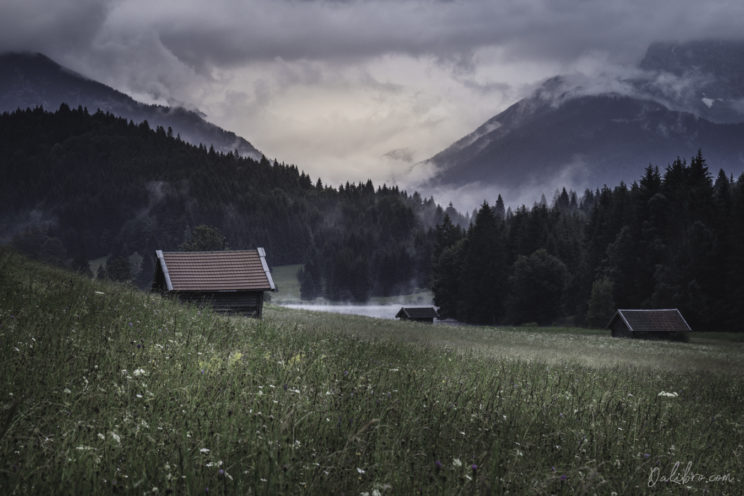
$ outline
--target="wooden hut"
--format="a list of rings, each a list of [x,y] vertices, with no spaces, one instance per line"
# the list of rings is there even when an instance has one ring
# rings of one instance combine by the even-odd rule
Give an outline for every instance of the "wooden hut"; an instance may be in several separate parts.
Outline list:
[[[403,320],[408,320],[429,323],[433,323],[434,318],[439,318],[437,310],[433,307],[401,307],[400,311],[396,314],[396,318]]]
[[[183,301],[210,304],[216,311],[224,313],[234,313],[261,318],[265,291],[275,291],[276,287],[265,259],[266,255],[263,247],[250,250],[192,252],[166,252],[156,249],[157,263],[152,290],[174,295]]]
[[[676,309],[618,309],[607,326],[611,331],[612,337],[647,338],[685,340],[692,330],[680,312]]]

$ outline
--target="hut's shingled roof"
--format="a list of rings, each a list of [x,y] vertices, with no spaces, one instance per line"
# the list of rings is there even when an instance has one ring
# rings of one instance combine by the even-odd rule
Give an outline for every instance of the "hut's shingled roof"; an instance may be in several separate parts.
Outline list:
[[[261,248],[250,250],[218,251],[194,252],[156,252],[170,291],[233,291],[238,290],[261,291],[275,290],[275,286],[269,270],[265,260],[265,251]]]
[[[609,324],[610,326],[616,318],[621,318],[631,332],[688,332],[692,330],[678,309],[619,309]]]

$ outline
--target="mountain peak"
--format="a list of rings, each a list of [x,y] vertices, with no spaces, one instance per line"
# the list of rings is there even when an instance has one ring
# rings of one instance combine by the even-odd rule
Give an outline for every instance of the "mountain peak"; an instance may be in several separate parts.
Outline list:
[[[186,109],[144,104],[136,101],[127,95],[104,84],[88,78],[59,64],[45,55],[37,52],[7,52],[0,55],[0,112],[13,111],[19,108],[31,108],[39,106],[55,111],[63,102],[73,108],[81,106],[93,112],[99,109],[138,122],[146,120],[152,126],[169,127],[185,141],[197,145],[213,146],[217,151],[228,152],[237,151],[240,155],[260,159],[263,155],[245,139],[206,121],[199,113]]]
[[[529,96],[517,102],[426,162],[427,170],[436,170],[425,186],[440,191],[464,191],[470,187],[484,198],[502,192],[512,200],[541,192],[549,194],[557,187],[590,188],[632,180],[650,163],[664,166],[672,156],[692,156],[701,148],[710,162],[734,174],[744,170],[744,69],[744,41],[702,41],[685,43],[657,43],[649,47],[641,66],[642,72],[631,68],[626,75],[610,73],[597,76],[574,74],[547,79]]]

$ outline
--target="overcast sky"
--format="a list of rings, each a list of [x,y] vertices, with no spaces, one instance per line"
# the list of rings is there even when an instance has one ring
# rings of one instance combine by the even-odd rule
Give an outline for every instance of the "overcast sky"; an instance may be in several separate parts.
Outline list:
[[[412,163],[429,158],[523,96],[544,78],[561,73],[592,73],[612,66],[637,64],[649,42],[741,36],[744,2],[737,0],[202,0],[1,0],[0,5],[0,50],[30,50],[43,52],[60,63],[142,100],[199,109],[213,122],[245,137],[268,156],[293,164],[330,183],[367,178],[407,185],[406,173]]]

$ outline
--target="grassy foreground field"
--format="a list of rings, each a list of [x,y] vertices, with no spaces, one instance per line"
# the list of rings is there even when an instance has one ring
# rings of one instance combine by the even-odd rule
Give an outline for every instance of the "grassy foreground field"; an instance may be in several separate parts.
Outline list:
[[[653,343],[613,340],[604,333],[566,329],[494,329],[419,325],[268,307],[264,321],[221,317],[120,286],[89,281],[0,250],[0,491],[4,494],[418,494],[742,494],[744,443],[744,344],[721,339],[684,343]]]

